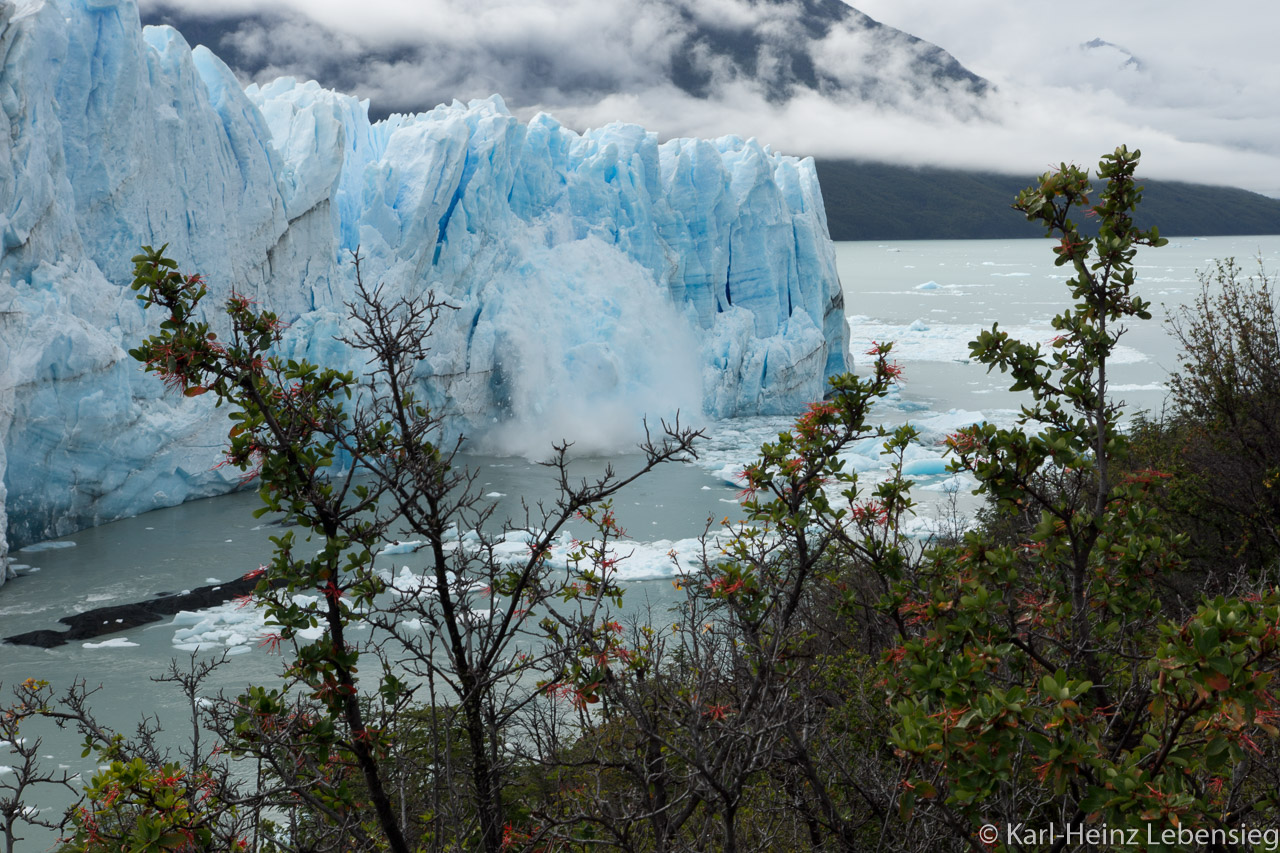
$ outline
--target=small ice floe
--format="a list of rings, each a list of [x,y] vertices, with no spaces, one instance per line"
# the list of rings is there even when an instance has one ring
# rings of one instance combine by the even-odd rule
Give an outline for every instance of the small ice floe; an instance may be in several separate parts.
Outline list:
[[[486,493],[483,497],[490,498],[498,498],[505,497],[507,494],[494,491],[495,492]]]
[[[736,488],[741,488],[744,484],[741,476],[743,471],[743,465],[736,463],[730,463],[725,465],[714,473],[723,483]]]
[[[908,326],[909,330],[919,332],[929,331],[930,327],[921,319],[917,319]]]
[[[84,648],[89,649],[112,648],[123,648],[136,647],[140,644],[128,640],[127,638],[114,638],[98,643],[87,642],[82,644]]]
[[[947,459],[939,458],[921,458],[903,463],[902,474],[909,476],[935,476],[947,473],[948,464]]]
[[[226,647],[231,654],[244,653],[274,629],[266,625],[266,615],[263,609],[245,597],[200,611],[181,611],[174,616],[170,626],[176,628],[172,640],[174,647],[183,651],[193,652]],[[297,594],[292,597],[292,602],[301,607],[308,607],[318,601],[318,596]],[[304,640],[317,639],[323,632],[323,628],[300,630],[297,635]]]
[[[378,553],[381,555],[392,555],[413,553],[426,545],[425,541],[418,540],[401,542],[397,540],[384,546]]]
[[[976,486],[976,482],[970,478],[957,474],[936,483],[918,487],[923,491],[937,492],[947,494],[957,494],[963,489],[970,490]]]
[[[491,619],[493,610],[487,609],[475,609],[473,610],[464,610],[459,613],[461,621],[469,625],[477,626]]]
[[[931,291],[939,289],[940,285],[935,281],[931,280],[916,286],[915,290],[924,291]]]
[[[18,553],[31,553],[72,548],[76,547],[76,543],[72,541],[45,541],[31,544],[19,549]]]
[[[1153,383],[1149,384],[1125,384],[1109,385],[1108,390],[1114,392],[1128,392],[1151,391],[1157,391],[1162,392],[1167,391],[1167,387],[1160,383]]]

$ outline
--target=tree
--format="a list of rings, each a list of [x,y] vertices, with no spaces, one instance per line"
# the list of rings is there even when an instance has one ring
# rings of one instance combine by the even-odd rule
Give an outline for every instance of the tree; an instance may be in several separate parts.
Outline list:
[[[1121,469],[1129,444],[1107,390],[1108,359],[1130,318],[1149,319],[1147,304],[1132,293],[1136,247],[1164,244],[1155,229],[1140,231],[1131,218],[1142,194],[1133,177],[1140,153],[1121,147],[1101,160],[1098,175],[1108,183],[1093,206],[1087,173],[1066,164],[1020,195],[1015,206],[1059,240],[1056,263],[1075,273],[1068,283],[1075,305],[1055,318],[1052,353],[1012,339],[995,325],[971,344],[974,358],[1013,377],[1013,389],[1031,393],[1017,430],[976,425],[950,438],[957,468],[971,473],[1002,512],[1038,518],[1030,537],[1004,546],[975,530],[957,547],[938,550],[888,602],[913,626],[909,638],[886,656],[896,721],[891,736],[906,765],[900,802],[901,814],[943,823],[958,842],[980,850],[978,826],[991,823],[1000,829],[998,846],[1019,847],[1016,828],[1089,824],[1114,828],[1199,828],[1223,831],[1275,815],[1275,790],[1246,771],[1258,741],[1276,737],[1277,702],[1270,682],[1280,662],[1280,598],[1275,593],[1251,598],[1204,600],[1186,622],[1164,614],[1157,579],[1178,566],[1184,539],[1154,507],[1149,493],[1169,476],[1166,471]],[[1083,238],[1070,217],[1078,207],[1100,220],[1097,239]]]
[[[1170,325],[1182,348],[1179,370],[1170,377],[1172,405],[1162,424],[1150,424],[1151,431],[1162,429],[1164,434],[1143,448],[1164,447],[1170,468],[1178,473],[1168,496],[1171,510],[1186,529],[1195,531],[1198,547],[1192,555],[1196,574],[1225,592],[1251,584],[1274,571],[1280,555],[1280,339],[1273,282],[1261,266],[1248,278],[1231,258],[1200,274],[1201,290],[1194,303],[1171,317]]]
[[[572,699],[575,737],[551,752],[547,765],[557,782],[532,814],[546,837],[631,851],[796,849],[801,846],[859,851],[873,843],[888,800],[863,774],[865,706],[855,695],[842,700],[853,664],[870,673],[866,642],[878,649],[892,626],[865,603],[884,594],[911,550],[900,533],[912,506],[901,473],[865,491],[840,455],[857,441],[880,436],[900,473],[902,451],[916,434],[907,426],[890,433],[867,422],[874,401],[889,394],[900,373],[887,344],[876,348],[871,375],[834,377],[826,400],[812,404],[791,430],[781,433],[742,474],[745,520],[714,537],[705,536],[702,558],[677,576],[687,598],[663,628],[661,616],[586,637],[577,649],[566,646],[564,665],[553,690]],[[858,709],[852,722],[831,709]]]
[[[275,557],[261,570],[255,596],[277,629],[268,642],[289,650],[286,689],[254,688],[237,700],[222,726],[231,751],[264,761],[274,783],[264,801],[277,805],[299,799],[346,843],[370,849],[380,843],[368,830],[369,811],[391,850],[408,851],[413,834],[433,829],[411,824],[388,784],[387,758],[394,752],[394,726],[370,725],[370,699],[400,710],[426,682],[434,712],[458,713],[467,743],[469,806],[444,835],[494,853],[503,847],[504,729],[515,712],[538,694],[523,687],[542,657],[515,651],[529,615],[574,591],[591,602],[578,613],[595,619],[602,603],[617,592],[588,560],[558,572],[551,559],[552,547],[565,525],[664,461],[688,457],[699,432],[664,422],[662,437],[643,443],[644,465],[632,475],[618,476],[611,468],[595,482],[572,482],[567,444],[557,445],[549,465],[558,479],[560,498],[521,525],[488,530],[493,507],[481,497],[473,474],[455,466],[462,439],[446,443],[441,416],[418,402],[412,370],[427,355],[430,332],[445,306],[431,295],[390,297],[382,287],[365,287],[356,263],[356,300],[350,304],[353,331],[343,341],[368,358],[369,372],[363,377],[273,355],[285,327],[277,315],[233,292],[225,304],[231,332],[222,340],[198,314],[208,288],[198,275],[183,275],[161,249],[145,248],[135,261],[135,288],[144,305],[161,307],[168,319],[132,355],[189,397],[210,392],[232,408],[227,461],[257,479],[264,512],[285,513],[317,544],[304,545],[292,531],[274,539]],[[388,580],[376,558],[391,531],[417,538],[430,556],[430,568],[419,578]],[[373,689],[361,686],[359,668],[368,653],[380,664]],[[569,616],[563,630],[571,636],[594,628]],[[364,643],[353,634],[358,622],[381,630]],[[519,538],[521,554],[511,559],[498,545]],[[491,597],[488,620],[476,616],[480,597]],[[442,707],[435,704],[441,686],[449,697]]]
[[[1102,846],[1128,844],[1131,829],[1156,849],[1233,845],[1279,817],[1280,591],[1261,588],[1186,605],[1166,583],[1190,552],[1181,524],[1164,510],[1181,471],[1149,466],[1136,454],[1107,388],[1109,359],[1128,322],[1150,316],[1133,291],[1135,251],[1164,241],[1135,227],[1137,153],[1120,147],[1099,165],[1107,185],[1092,205],[1088,174],[1065,164],[1018,197],[1016,207],[1054,236],[1074,304],[1053,321],[1060,334],[1049,350],[1013,340],[996,325],[972,343],[974,356],[1030,394],[1017,430],[979,424],[949,437],[956,468],[973,474],[997,514],[973,531],[921,545],[906,534],[913,506],[901,462],[915,430],[869,427],[868,413],[899,377],[888,344],[873,346],[870,375],[833,378],[830,390],[743,471],[745,521],[704,537],[703,557],[675,577],[686,597],[678,612],[616,621],[620,528],[607,499],[633,476],[573,484],[563,444],[549,463],[562,489],[558,503],[497,527],[436,415],[417,401],[412,374],[442,303],[366,288],[357,271],[349,345],[369,359],[364,378],[273,357],[281,323],[233,293],[225,341],[196,316],[206,287],[152,249],[137,258],[137,289],[169,316],[134,355],[191,397],[210,392],[234,408],[227,461],[258,476],[265,508],[298,519],[304,532],[283,534],[256,590],[277,630],[266,642],[288,653],[284,688],[257,687],[212,708],[209,718],[224,756],[255,762],[258,785],[247,791],[203,750],[198,727],[185,765],[91,728],[82,729],[107,761],[77,819],[79,850],[128,838],[143,849],[228,848],[251,834],[258,849],[702,850],[1027,849],[1046,827],[1087,829]],[[1183,339],[1193,360],[1177,393],[1207,413],[1199,425],[1211,441],[1258,442],[1263,426],[1231,427],[1270,417],[1268,325],[1271,300],[1227,294],[1225,314],[1248,321],[1238,333],[1221,330],[1207,301]],[[840,458],[855,441],[881,437],[892,475],[868,490]],[[422,575],[391,575],[378,556],[391,531],[410,537],[431,557]],[[644,445],[645,469],[690,453],[696,434],[675,424]],[[17,715],[56,715],[44,687],[24,692]],[[1099,219],[1098,238],[1083,238],[1070,218],[1080,208]],[[574,517],[595,534],[566,546],[557,536]],[[201,669],[171,673],[194,704]],[[83,689],[63,720],[82,726]],[[1216,378],[1211,361],[1226,358],[1233,369]],[[1250,469],[1271,477],[1266,456]]]

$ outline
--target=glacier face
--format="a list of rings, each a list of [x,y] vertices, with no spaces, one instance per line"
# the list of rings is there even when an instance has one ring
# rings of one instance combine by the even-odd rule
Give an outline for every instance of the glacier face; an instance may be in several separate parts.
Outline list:
[[[0,152],[0,524],[14,545],[234,487],[234,477],[214,469],[227,426],[204,399],[175,399],[125,353],[149,326],[126,284],[138,245],[166,243],[183,268],[206,274],[214,303],[234,288],[277,310],[291,324],[284,347],[291,354],[358,371],[362,366],[338,343],[355,277],[349,254],[359,247],[365,281],[379,281],[393,293],[433,289],[455,307],[440,323],[421,377],[431,399],[492,448],[535,454],[566,435],[591,445],[679,408],[721,416],[792,411],[823,393],[825,378],[847,367],[847,334],[835,262],[812,161],[775,155],[753,140],[673,140],[663,144],[639,127],[616,124],[578,135],[544,114],[522,124],[497,97],[370,123],[365,102],[287,78],[243,91],[223,62],[166,27],[141,28],[133,0],[26,0],[0,5],[0,126],[9,142]]]

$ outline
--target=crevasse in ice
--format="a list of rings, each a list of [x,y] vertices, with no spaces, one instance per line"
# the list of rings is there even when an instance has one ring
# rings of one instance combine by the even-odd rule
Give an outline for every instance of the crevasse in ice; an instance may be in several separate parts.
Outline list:
[[[0,526],[12,546],[234,487],[238,473],[212,469],[225,439],[226,423],[205,399],[174,398],[126,355],[149,325],[127,284],[138,246],[165,243],[184,269],[205,273],[214,304],[234,287],[288,319],[287,353],[359,371],[358,359],[339,342],[354,281],[349,252],[359,247],[365,280],[382,282],[391,294],[433,289],[455,307],[439,324],[421,376],[430,399],[489,447],[534,454],[558,437],[575,438],[587,449],[629,438],[641,421],[685,410],[720,416],[791,411],[822,394],[826,377],[846,368],[848,343],[840,288],[813,162],[774,154],[754,140],[659,140],[639,127],[617,124],[579,134],[540,114],[523,124],[498,97],[370,123],[365,101],[289,79],[243,89],[221,60],[168,27],[141,28],[133,0],[20,0],[0,5],[0,279]]]

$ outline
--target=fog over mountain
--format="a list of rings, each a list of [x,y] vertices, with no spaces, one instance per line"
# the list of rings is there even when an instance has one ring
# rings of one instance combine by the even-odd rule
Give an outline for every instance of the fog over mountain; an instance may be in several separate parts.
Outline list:
[[[1213,15],[1186,0],[1161,4],[1161,15],[1085,0],[1068,17],[1006,0],[953,4],[930,0],[864,0],[861,11],[839,0],[535,0],[514,4],[493,0],[368,0],[359,4],[324,0],[227,0],[214,6],[194,0],[143,0],[144,23],[172,23],[193,43],[205,43],[233,67],[244,83],[291,75],[369,98],[374,116],[499,93],[520,117],[546,110],[578,129],[629,120],[670,136],[753,135],[789,153],[1034,175],[1061,159],[1089,163],[1121,142],[1144,149],[1144,172],[1153,177],[1220,183],[1280,196],[1280,123],[1271,110],[1280,75],[1266,73],[1277,62],[1256,41],[1276,13],[1256,0],[1224,0]]]
[[[441,3],[425,27],[421,15],[405,17],[402,30],[380,33],[311,8],[295,9],[286,4],[243,14],[165,4],[144,13],[144,23],[169,23],[182,31],[190,43],[204,42],[247,79],[260,80],[285,75],[313,78],[372,99],[374,114],[419,110],[456,99],[466,100],[498,92],[513,107],[584,108],[622,94],[650,97],[678,94],[697,100],[720,100],[739,88],[780,106],[805,93],[913,112],[942,109],[966,116],[974,116],[989,85],[940,48],[876,21],[838,0],[715,0],[610,0],[561,4],[531,3],[516,7],[483,0],[469,4]]]

